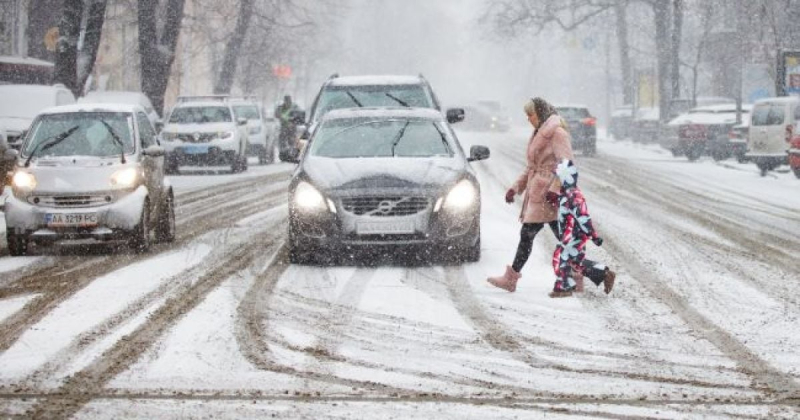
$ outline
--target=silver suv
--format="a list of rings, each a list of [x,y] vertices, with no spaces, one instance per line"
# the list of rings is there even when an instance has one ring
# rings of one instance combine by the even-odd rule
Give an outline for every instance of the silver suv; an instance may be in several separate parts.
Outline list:
[[[164,150],[158,143],[155,131],[143,108],[137,105],[81,104],[47,109],[37,116],[24,140],[12,176],[12,195],[8,197],[5,206],[6,236],[10,254],[14,256],[27,255],[30,243],[48,244],[58,241],[124,241],[138,251],[148,250],[152,233],[158,242],[169,242],[175,239],[175,218],[173,189],[164,176]]]

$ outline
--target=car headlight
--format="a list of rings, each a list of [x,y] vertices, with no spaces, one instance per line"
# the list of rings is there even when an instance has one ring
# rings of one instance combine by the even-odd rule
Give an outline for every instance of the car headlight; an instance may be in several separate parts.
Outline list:
[[[261,132],[261,126],[253,126],[248,129],[248,133],[249,135],[253,135],[260,134]]]
[[[178,139],[178,133],[170,132],[162,132],[161,135],[162,139],[166,141],[172,141]]]
[[[141,178],[138,168],[134,167],[127,167],[129,168],[122,169],[112,174],[110,181],[112,188],[119,189],[128,189],[137,186]]]
[[[297,186],[294,193],[294,200],[296,205],[303,210],[323,210],[326,206],[326,201],[322,194],[310,184],[306,182],[300,182]]]
[[[450,210],[463,210],[468,208],[474,204],[477,198],[477,191],[474,185],[469,180],[463,180],[454,186],[447,195],[444,202],[444,207]]]
[[[218,133],[217,134],[217,138],[224,140],[234,137],[235,133],[233,132],[220,132]]]
[[[34,175],[30,173],[21,171],[14,172],[12,179],[12,185],[16,188],[20,190],[27,191],[31,191],[36,187],[37,183]]]

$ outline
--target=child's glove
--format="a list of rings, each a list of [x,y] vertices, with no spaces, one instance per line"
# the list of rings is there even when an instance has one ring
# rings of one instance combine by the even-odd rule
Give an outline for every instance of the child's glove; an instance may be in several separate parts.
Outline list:
[[[513,203],[514,201],[514,197],[516,193],[514,189],[513,188],[509,188],[511,189],[508,189],[505,195],[505,199],[506,203]]]
[[[602,246],[603,242],[603,239],[599,237],[595,237],[597,238],[593,238],[592,241],[595,245],[600,246]]]
[[[559,196],[558,194],[551,191],[546,192],[546,200],[551,206],[556,207],[558,206],[559,200]]]

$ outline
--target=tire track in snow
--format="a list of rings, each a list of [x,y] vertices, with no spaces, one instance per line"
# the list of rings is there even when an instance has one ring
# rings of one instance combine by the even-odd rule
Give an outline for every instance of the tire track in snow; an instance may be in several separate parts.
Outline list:
[[[68,418],[75,414],[96,395],[102,392],[106,384],[118,374],[129,368],[150,348],[180,319],[198,305],[208,294],[233,275],[248,268],[260,257],[275,247],[276,235],[270,235],[263,241],[249,241],[235,251],[227,263],[208,271],[199,278],[182,294],[173,297],[151,314],[148,321],[120,340],[110,349],[88,366],[66,380],[62,386],[41,401],[26,415],[34,419],[51,419]]]
[[[148,253],[132,255],[128,258],[99,257],[86,261],[79,261],[73,266],[61,271],[55,271],[50,276],[31,275],[18,281],[17,285],[26,293],[41,293],[41,295],[27,303],[23,308],[0,323],[0,352],[3,352],[16,342],[26,329],[38,322],[62,302],[81,290],[96,279],[126,266],[181,247],[204,232],[228,225],[244,217],[274,206],[287,200],[284,190],[277,189],[244,206],[240,203],[217,206],[217,215],[213,218],[207,218],[190,216],[181,222],[185,229],[179,229],[175,244],[158,244]]]

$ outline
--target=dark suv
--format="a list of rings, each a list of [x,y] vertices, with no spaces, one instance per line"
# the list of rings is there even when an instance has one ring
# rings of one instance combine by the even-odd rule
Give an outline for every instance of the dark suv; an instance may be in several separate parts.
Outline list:
[[[561,105],[556,107],[558,113],[567,123],[572,139],[572,145],[575,150],[581,149],[584,155],[593,156],[596,152],[596,144],[597,140],[596,131],[596,118],[591,115],[587,107],[582,105]]]
[[[352,76],[342,77],[334,74],[323,84],[311,108],[308,123],[309,131],[312,131],[326,113],[331,110],[344,108],[379,107],[429,108],[442,111],[440,103],[427,80],[422,76],[397,76],[387,75],[365,76]],[[460,108],[453,108],[446,111],[445,115],[449,123],[456,123],[464,120],[464,110]],[[309,137],[305,133],[304,138]]]

